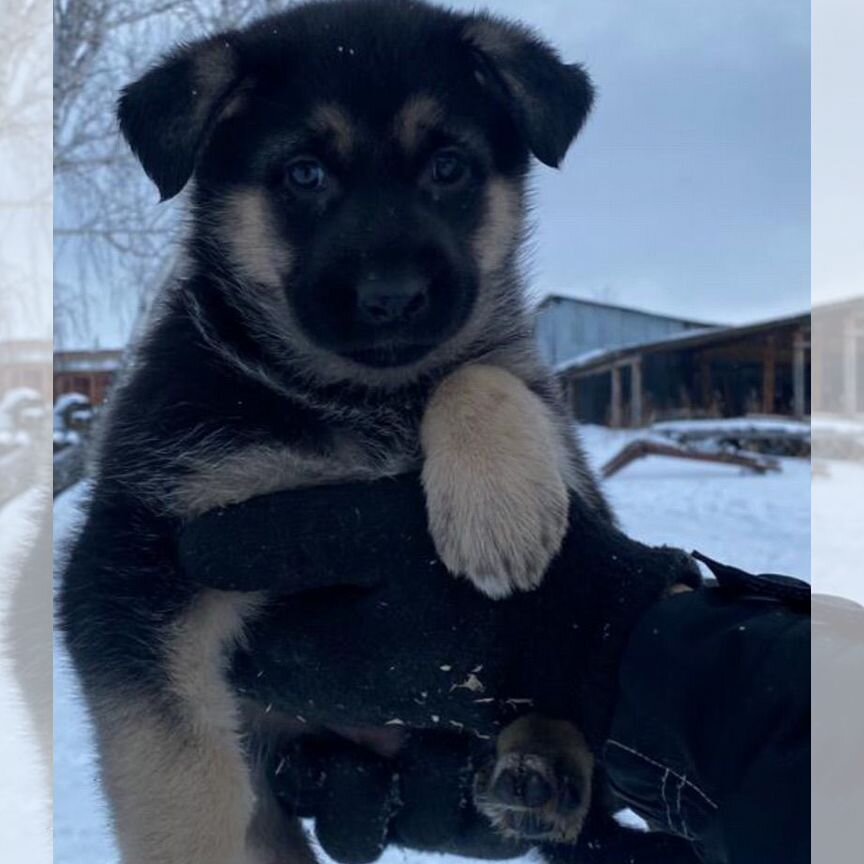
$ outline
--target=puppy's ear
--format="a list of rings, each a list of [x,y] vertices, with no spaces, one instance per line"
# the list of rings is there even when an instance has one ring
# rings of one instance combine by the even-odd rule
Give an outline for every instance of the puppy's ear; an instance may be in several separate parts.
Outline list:
[[[240,82],[239,60],[228,36],[224,35],[180,47],[142,77],[122,91],[117,110],[120,129],[147,174],[157,186],[163,202],[179,193],[192,175],[198,154]]]
[[[498,91],[506,102],[531,151],[544,164],[557,168],[586,119],[594,99],[594,89],[588,75],[581,66],[564,64],[555,51],[528,29],[516,24],[482,14],[469,18],[464,35],[478,57],[478,74],[489,86]]]

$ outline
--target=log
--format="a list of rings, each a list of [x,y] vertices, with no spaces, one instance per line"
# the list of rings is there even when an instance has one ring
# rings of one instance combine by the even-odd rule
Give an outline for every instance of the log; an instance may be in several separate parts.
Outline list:
[[[704,462],[734,465],[745,468],[759,474],[764,474],[769,471],[779,471],[781,466],[775,461],[737,453],[708,452],[667,444],[650,439],[638,439],[628,444],[602,467],[601,474],[604,479],[612,476],[634,461],[651,455],[655,455]]]

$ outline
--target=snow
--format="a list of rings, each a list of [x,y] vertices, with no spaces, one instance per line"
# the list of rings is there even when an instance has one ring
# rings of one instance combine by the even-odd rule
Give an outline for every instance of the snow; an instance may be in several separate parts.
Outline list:
[[[797,435],[806,435],[810,433],[810,426],[808,422],[775,417],[754,415],[744,417],[666,421],[655,423],[651,428],[658,433],[672,436],[701,434],[712,435],[716,434],[755,433],[766,435],[778,434]]]
[[[810,579],[810,466],[807,460],[780,459],[782,471],[759,476],[728,466],[649,457],[630,465],[606,482],[606,491],[626,531],[652,544],[666,543],[700,551],[711,557],[757,571],[774,571]],[[116,864],[117,858],[94,777],[94,760],[91,735],[62,649],[58,649],[55,671],[55,864]],[[594,427],[583,428],[583,440],[592,463],[599,467],[638,433]],[[864,467],[848,464],[815,482],[816,494],[826,494],[835,487],[841,488],[851,504],[857,501],[853,488],[864,481]],[[77,507],[85,493],[77,486],[56,500],[55,536],[60,543],[74,528]],[[861,510],[848,506],[845,521],[832,525],[840,554],[849,554],[850,537],[861,535],[853,514]],[[381,860],[385,864],[441,864],[441,857],[390,849]],[[852,596],[859,587],[849,584],[849,573],[845,583],[836,578],[831,586]],[[835,548],[827,544],[826,557]]]
[[[0,415],[12,414],[20,407],[29,405],[33,403],[41,404],[42,400],[41,396],[37,391],[27,387],[19,387],[6,390],[0,400]]]
[[[810,462],[802,459],[780,459],[781,471],[758,475],[735,466],[678,460],[661,457],[648,457],[631,464],[607,481],[604,487],[625,531],[647,543],[676,545],[754,571],[785,573],[810,580]],[[611,430],[594,426],[582,427],[582,439],[591,463],[597,469],[642,432],[630,430]]]
[[[66,448],[80,444],[82,439],[79,433],[73,429],[66,431],[54,431],[52,440],[56,448]]]
[[[34,389],[23,387],[6,390],[0,399],[0,448],[24,446],[30,443],[30,437],[28,433],[19,427],[29,421],[36,422],[42,417],[46,409],[41,396]]]
[[[56,448],[65,448],[80,444],[83,440],[79,430],[69,427],[74,424],[85,426],[92,422],[94,410],[88,397],[75,391],[58,396],[53,407],[53,442]]]
[[[57,418],[65,414],[66,411],[74,407],[86,409],[90,408],[90,401],[87,396],[76,392],[70,392],[58,396],[55,401],[53,409],[55,420],[55,425],[57,422]]]
[[[857,419],[844,416],[822,414],[812,417],[812,428],[814,436],[825,435],[848,435],[864,439],[864,417],[859,416]]]
[[[48,864],[51,860],[50,808],[50,790],[46,781],[47,774],[30,729],[30,723],[22,704],[17,682],[12,675],[5,651],[0,651],[0,763],[3,767],[0,782],[0,834],[3,860],[33,864]],[[15,573],[34,530],[34,512],[40,500],[40,493],[31,489],[0,507],[0,616],[5,616]]]
[[[31,442],[31,437],[28,433],[21,430],[8,431],[0,428],[0,452],[7,449],[11,450],[28,446]],[[0,472],[5,470],[0,462]]]
[[[813,588],[815,592],[842,595],[864,605],[864,576],[861,572],[861,562],[864,558],[864,535],[862,531],[861,500],[864,487],[864,464],[843,460],[825,460],[813,479],[812,536]]]

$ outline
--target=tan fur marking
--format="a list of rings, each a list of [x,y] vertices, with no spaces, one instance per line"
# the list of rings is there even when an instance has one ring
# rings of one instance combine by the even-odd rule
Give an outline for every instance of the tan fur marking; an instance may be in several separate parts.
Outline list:
[[[212,509],[237,503],[253,497],[300,485],[313,485],[317,479],[325,476],[325,464],[320,460],[310,460],[289,449],[265,446],[251,447],[215,460],[208,460],[185,476],[176,493],[177,503],[176,511],[187,517],[193,517]]]
[[[197,85],[209,91],[223,91],[235,78],[237,74],[237,59],[233,48],[220,40],[213,40],[201,46],[194,55],[194,74]]]
[[[238,705],[226,682],[229,649],[243,639],[244,623],[254,615],[262,602],[262,598],[256,594],[238,593],[210,590],[203,592],[193,607],[178,623],[166,643],[168,673],[175,693],[194,713],[195,722],[234,732],[239,726]]]
[[[170,716],[142,701],[115,697],[96,699],[93,708],[97,721],[103,777],[112,806],[123,864],[269,864],[278,859],[300,864],[313,864],[314,858],[299,823],[277,825],[265,816],[269,808],[256,800],[249,768],[240,745],[238,706],[225,678],[230,646],[242,638],[244,622],[259,607],[259,597],[208,590],[177,624],[166,643],[167,667],[175,697],[176,715]]]
[[[193,124],[200,125],[206,121],[215,104],[237,80],[238,72],[237,58],[232,47],[226,45],[220,40],[204,44],[195,52],[193,72],[194,89],[198,98],[195,101],[195,115],[192,119]]]
[[[195,516],[215,508],[240,502],[256,496],[286,489],[352,480],[375,478],[396,474],[413,467],[396,453],[391,460],[374,459],[370,461],[369,456],[349,444],[345,444],[327,458],[311,457],[284,447],[264,446],[251,447],[221,457],[213,456],[202,459],[202,464],[187,474],[175,494],[175,513],[185,517]]]
[[[522,224],[522,206],[520,190],[515,182],[498,177],[493,179],[488,183],[486,191],[486,208],[483,220],[473,242],[474,252],[483,273],[488,275],[498,270],[506,263],[509,256],[518,246]]]
[[[241,638],[245,618],[254,612],[259,600],[251,596],[209,591],[178,623],[166,642],[168,672],[177,701],[173,718],[139,700],[103,699],[93,706],[99,732],[104,780],[112,805],[124,864],[266,864],[265,860],[247,849],[247,835],[255,802],[249,771],[238,738],[239,714],[225,677],[229,647]]]
[[[454,574],[467,576],[481,591],[494,598],[504,597],[516,590],[530,590],[539,584],[548,565],[560,547],[567,526],[568,494],[560,469],[565,460],[554,417],[544,403],[519,379],[502,369],[477,364],[460,368],[441,383],[430,401],[420,429],[425,460],[422,474],[431,533],[443,562]]]
[[[518,62],[517,52],[527,39],[531,39],[534,35],[528,28],[487,18],[480,18],[466,29],[466,37],[481,51],[498,62],[498,72],[504,80],[513,98],[525,107],[536,103],[518,76],[507,69],[508,62]]]
[[[500,22],[493,19],[480,16],[465,29],[466,38],[480,50],[494,57],[505,56],[514,51],[523,35],[514,25]]]
[[[230,193],[219,216],[218,232],[220,240],[227,245],[232,261],[242,277],[270,288],[280,288],[292,265],[292,253],[285,239],[280,236],[275,226],[269,203],[263,190],[252,187]]]
[[[102,723],[101,752],[104,783],[111,802],[123,864],[251,864],[255,860],[245,857],[246,831],[252,816],[254,799],[241,753],[236,743],[228,739],[188,733],[167,724],[144,705],[128,704],[116,707],[108,721]]]
[[[330,137],[339,154],[344,158],[349,158],[355,145],[356,131],[354,124],[346,111],[338,105],[332,104],[324,104],[317,107],[313,112],[309,121],[310,128],[316,133]]]
[[[444,116],[443,108],[437,100],[427,94],[420,94],[412,97],[407,101],[394,120],[394,134],[406,153],[414,153],[419,145],[425,132],[440,122]]]

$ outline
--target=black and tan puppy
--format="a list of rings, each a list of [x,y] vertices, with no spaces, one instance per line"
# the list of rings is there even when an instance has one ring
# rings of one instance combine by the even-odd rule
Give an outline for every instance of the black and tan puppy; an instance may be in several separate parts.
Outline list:
[[[267,597],[193,589],[181,579],[174,556],[177,531],[190,516],[281,488],[395,474],[422,463],[431,532],[445,565],[494,598],[537,586],[565,531],[568,502],[606,512],[548,375],[538,361],[520,278],[519,254],[524,228],[524,186],[531,156],[556,167],[584,122],[592,101],[592,87],[580,66],[566,65],[529,31],[489,16],[454,14],[413,0],[305,3],[246,28],[182,47],[125,90],[118,106],[121,130],[165,199],[189,187],[190,230],[185,243],[187,274],[162,297],[106,419],[87,518],[66,570],[60,611],[97,731],[104,780],[125,864],[262,864],[312,858],[298,829],[269,818],[267,792],[258,786],[246,732],[260,721],[233,697],[224,676],[229,653]]]

